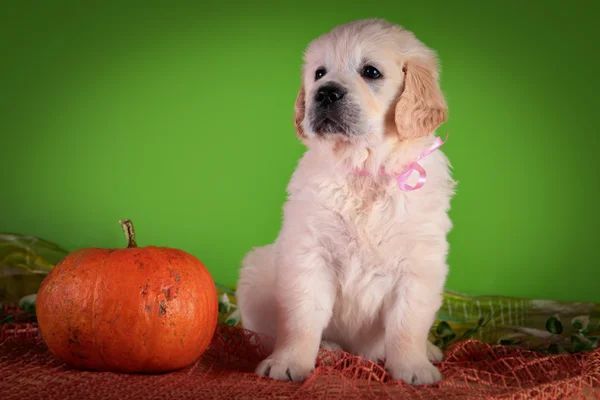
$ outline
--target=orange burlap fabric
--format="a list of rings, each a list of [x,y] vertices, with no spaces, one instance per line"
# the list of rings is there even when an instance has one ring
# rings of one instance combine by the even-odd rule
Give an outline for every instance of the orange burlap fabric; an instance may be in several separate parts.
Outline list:
[[[132,375],[88,372],[71,370],[52,357],[41,340],[35,323],[0,324],[0,400],[23,399],[193,399],[375,399],[404,398],[427,399],[525,399],[529,398],[562,399],[600,398],[600,349],[590,353],[555,355],[551,356],[499,346],[492,346],[476,341],[461,342],[451,346],[445,353],[445,360],[438,365],[445,378],[440,384],[417,387],[390,380],[381,366],[344,353],[321,351],[314,374],[303,383],[281,382],[258,377],[251,372],[265,354],[265,343],[252,333],[219,324],[211,345],[204,355],[191,366],[181,371],[159,375]]]

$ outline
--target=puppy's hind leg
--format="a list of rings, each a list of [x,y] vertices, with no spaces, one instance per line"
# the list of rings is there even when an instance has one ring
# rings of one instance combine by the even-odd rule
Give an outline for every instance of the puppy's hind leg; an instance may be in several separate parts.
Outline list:
[[[275,338],[276,328],[275,280],[274,249],[273,245],[255,248],[247,254],[243,261],[236,292],[238,309],[239,309],[242,327],[247,330]]]

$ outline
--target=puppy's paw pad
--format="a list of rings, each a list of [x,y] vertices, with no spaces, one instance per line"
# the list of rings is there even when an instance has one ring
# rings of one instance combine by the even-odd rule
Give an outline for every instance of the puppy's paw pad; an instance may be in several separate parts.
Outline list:
[[[412,385],[424,385],[436,383],[442,380],[442,376],[439,370],[428,361],[419,363],[402,365],[397,368],[386,368],[391,378],[395,380],[401,380]]]
[[[336,343],[328,341],[323,340],[322,342],[321,340],[320,347],[323,349],[330,351],[341,351],[343,350],[341,346]]]
[[[259,364],[256,370],[257,375],[268,377],[279,380],[286,381],[303,382],[314,370],[314,363],[309,365],[303,365],[300,363],[284,357],[278,357],[272,355]]]
[[[428,342],[427,347],[427,357],[429,361],[434,362],[439,362],[443,360],[444,356],[444,354],[441,349],[430,342]]]

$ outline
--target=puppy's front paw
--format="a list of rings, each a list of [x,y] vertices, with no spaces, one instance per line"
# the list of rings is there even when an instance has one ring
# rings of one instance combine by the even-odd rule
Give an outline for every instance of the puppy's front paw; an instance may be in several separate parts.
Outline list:
[[[427,344],[427,357],[429,361],[434,362],[439,362],[443,360],[444,356],[444,354],[440,348],[436,346],[432,343],[428,341]]]
[[[307,358],[295,357],[290,354],[275,354],[275,353],[260,363],[256,370],[256,374],[263,376],[279,380],[285,380],[297,382],[303,382],[314,370],[316,357],[310,363]]]
[[[442,380],[442,376],[439,370],[427,360],[423,359],[422,361],[414,362],[405,362],[400,365],[394,366],[386,366],[386,369],[393,380],[402,380],[407,383],[414,385],[423,385],[435,383]]]

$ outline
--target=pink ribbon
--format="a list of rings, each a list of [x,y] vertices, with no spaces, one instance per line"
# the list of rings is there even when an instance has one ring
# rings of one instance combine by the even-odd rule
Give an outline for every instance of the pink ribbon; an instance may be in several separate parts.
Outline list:
[[[433,144],[426,150],[419,155],[415,161],[411,163],[408,169],[403,173],[396,177],[400,190],[407,192],[421,188],[425,184],[427,175],[425,170],[418,162],[423,158],[431,154],[445,143],[440,137],[436,137]],[[417,172],[418,176],[417,183],[413,186],[408,185],[406,182],[413,172]],[[354,173],[363,176],[370,175],[367,170],[359,170]],[[385,175],[385,171],[382,169],[379,174]]]

